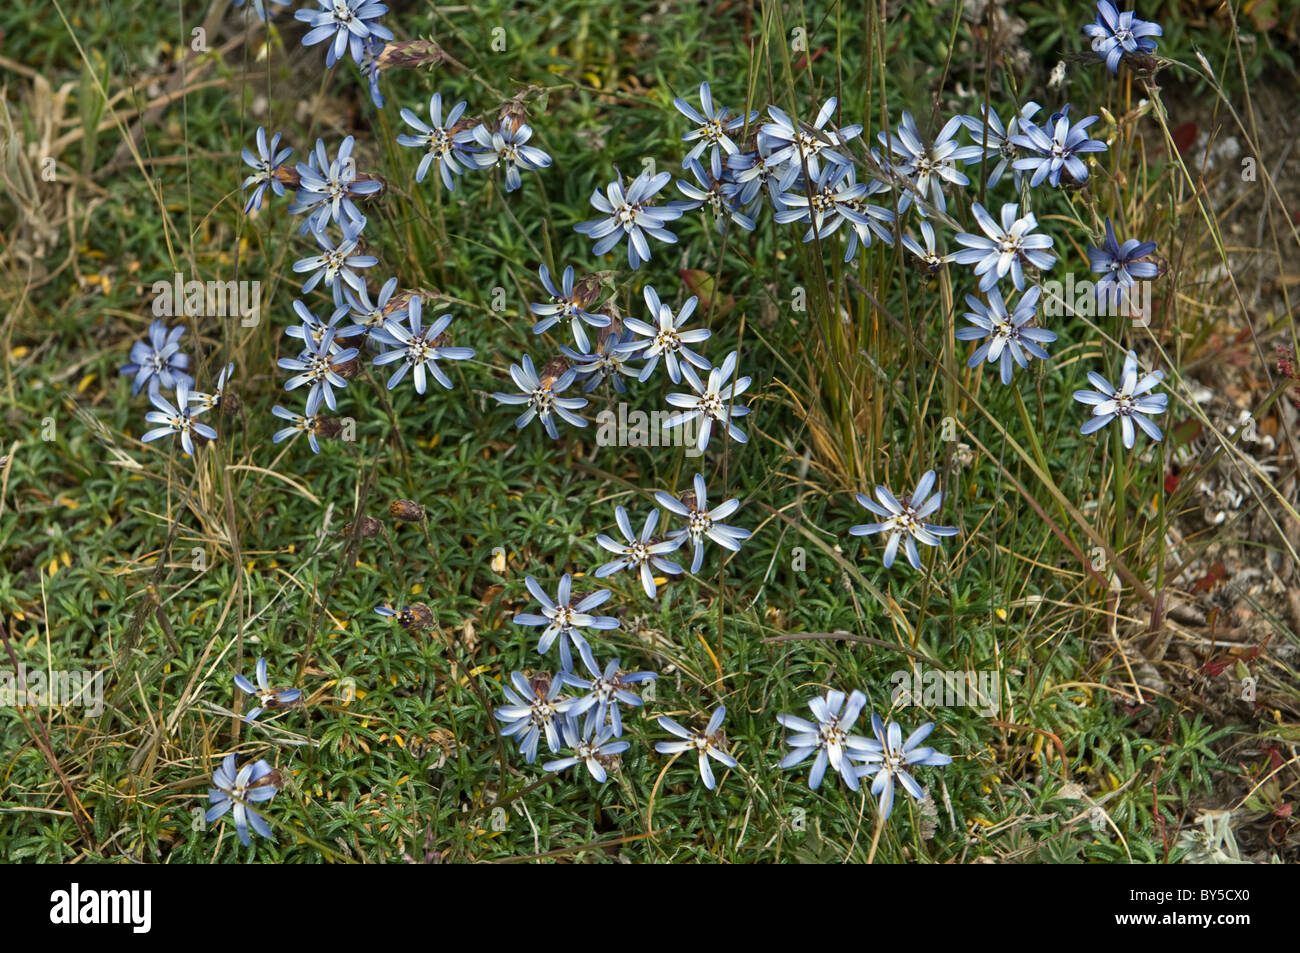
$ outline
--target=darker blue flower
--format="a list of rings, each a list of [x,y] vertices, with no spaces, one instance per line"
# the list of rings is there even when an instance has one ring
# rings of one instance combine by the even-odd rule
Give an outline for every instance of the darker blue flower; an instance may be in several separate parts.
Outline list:
[[[179,352],[179,341],[186,329],[181,325],[169,330],[160,318],[149,326],[147,340],[136,342],[130,352],[130,362],[119,369],[122,374],[133,375],[132,396],[138,394],[144,385],[148,383],[150,395],[155,394],[161,389],[172,390],[181,382],[192,388],[195,382],[192,376],[184,372],[189,366],[189,357]]]
[[[1135,279],[1150,279],[1158,275],[1158,267],[1155,263],[1141,260],[1157,250],[1156,243],[1128,239],[1121,245],[1118,241],[1109,217],[1106,221],[1106,237],[1101,246],[1088,246],[1088,255],[1092,272],[1104,276],[1096,282],[1096,291],[1099,298],[1108,298],[1112,306],[1117,305],[1122,293],[1134,284]]]
[[[1128,54],[1152,55],[1158,45],[1153,37],[1162,36],[1162,27],[1156,23],[1139,19],[1132,10],[1120,13],[1110,0],[1099,0],[1095,22],[1084,26],[1083,31],[1091,40],[1092,49],[1105,63],[1110,72],[1116,73],[1120,61]]]
[[[265,658],[259,658],[256,667],[257,685],[253,684],[248,678],[241,674],[236,674],[234,681],[241,690],[256,697],[258,704],[243,717],[245,722],[252,722],[265,710],[286,707],[298,701],[302,692],[297,688],[281,689],[271,688],[268,683],[268,668]]]
[[[236,771],[236,754],[229,754],[213,775],[213,787],[209,788],[208,795],[212,805],[204,816],[209,824],[233,809],[236,832],[243,846],[250,846],[249,825],[260,836],[270,839],[274,836],[268,823],[248,805],[270,800],[278,790],[278,775],[265,760],[251,761]]]

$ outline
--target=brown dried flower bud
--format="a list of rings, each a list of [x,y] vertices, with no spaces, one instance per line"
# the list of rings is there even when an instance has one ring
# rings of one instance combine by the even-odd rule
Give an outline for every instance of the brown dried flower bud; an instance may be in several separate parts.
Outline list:
[[[425,509],[417,502],[410,500],[398,499],[389,504],[389,515],[396,520],[407,522],[423,522],[426,517]]]
[[[377,60],[377,67],[381,70],[389,68],[413,68],[437,64],[450,59],[438,44],[428,40],[416,39],[415,40],[390,42],[385,45]]]
[[[358,356],[341,363],[332,363],[331,367],[338,375],[346,380],[351,379],[359,373],[361,368],[360,354]]]
[[[384,531],[384,525],[379,519],[365,515],[359,519],[359,536],[363,539],[374,538]],[[343,535],[348,538],[353,534],[356,524],[350,523],[343,528]]]
[[[433,615],[431,610],[426,604],[416,603],[401,610],[397,617],[398,625],[409,631],[421,631],[430,627],[433,623]]]
[[[296,190],[300,187],[300,176],[294,167],[287,166],[281,166],[275,170],[274,174],[277,180],[281,182],[287,189]]]
[[[557,356],[545,365],[540,375],[540,380],[543,386],[553,385],[564,373],[568,371],[570,366],[567,360],[561,356]]]
[[[321,415],[317,415],[316,420],[316,433],[320,436],[330,440],[336,438],[341,434],[343,427],[342,421],[337,418]]]
[[[588,308],[594,304],[601,294],[602,283],[601,274],[591,274],[585,276],[575,283],[573,295],[576,302],[583,308]]]

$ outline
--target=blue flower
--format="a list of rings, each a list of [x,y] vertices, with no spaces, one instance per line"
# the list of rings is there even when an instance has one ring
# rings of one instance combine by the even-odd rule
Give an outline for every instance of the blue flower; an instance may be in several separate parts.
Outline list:
[[[620,394],[625,393],[627,389],[622,376],[637,377],[639,372],[627,366],[627,361],[644,348],[645,343],[636,341],[633,330],[621,328],[621,321],[617,327],[613,324],[599,334],[600,345],[598,350],[589,354],[582,354],[561,344],[559,350],[570,361],[579,380],[585,380],[583,392],[591,393],[606,377],[610,380],[615,391]]]
[[[588,422],[574,412],[586,406],[588,402],[585,398],[565,398],[558,396],[573,383],[577,374],[570,368],[557,375],[552,372],[552,364],[547,365],[541,378],[537,374],[533,363],[528,355],[523,355],[521,365],[510,365],[510,375],[521,393],[515,394],[497,392],[492,395],[501,403],[509,405],[527,405],[527,409],[515,421],[516,428],[520,430],[536,417],[540,419],[548,435],[553,439],[558,439],[555,416],[576,427],[586,427]]]
[[[889,533],[883,561],[886,568],[892,568],[900,542],[905,540],[905,549],[909,562],[915,570],[922,568],[915,542],[919,541],[930,546],[939,546],[941,537],[958,535],[958,528],[923,522],[924,518],[938,511],[942,502],[942,491],[929,495],[936,481],[936,471],[930,470],[923,475],[914,492],[905,504],[900,502],[887,487],[879,484],[876,488],[877,504],[864,494],[856,494],[857,501],[872,513],[886,518],[883,522],[851,526],[849,533],[860,536],[882,533]]]
[[[376,109],[383,109],[386,101],[379,89],[379,80],[381,69],[380,60],[387,43],[372,36],[365,41],[362,61],[359,65],[360,71],[367,82],[369,94]]]
[[[720,745],[724,743],[720,730],[726,715],[725,706],[718,706],[713,712],[705,729],[690,732],[668,716],[658,716],[659,727],[684,740],[657,742],[654,749],[661,754],[674,754],[692,751],[697,751],[700,776],[707,789],[714,790],[716,783],[709,759],[712,758],[727,767],[734,768],[738,765],[736,759],[722,750]]]
[[[552,165],[552,158],[541,149],[526,144],[533,134],[532,127],[508,116],[501,119],[497,130],[492,131],[485,125],[476,126],[472,132],[473,139],[483,150],[471,155],[479,169],[489,169],[502,162],[506,170],[506,192],[516,191],[521,185],[520,167],[537,171]]]
[[[376,179],[359,179],[352,153],[355,137],[349,136],[341,143],[335,160],[329,160],[323,140],[318,140],[315,151],[309,154],[308,162],[297,165],[300,182],[294,201],[289,208],[290,214],[309,213],[300,229],[300,234],[320,231],[331,220],[342,226],[357,225],[358,234],[366,219],[353,201],[352,197],[373,194],[382,189],[382,183]]]
[[[1016,290],[1024,291],[1025,285],[1022,262],[1026,262],[1042,270],[1050,269],[1056,260],[1056,255],[1045,250],[1053,247],[1053,239],[1047,235],[1033,234],[1038,222],[1032,212],[1018,218],[1018,204],[1008,202],[1002,206],[1000,227],[979,203],[973,203],[972,211],[985,236],[962,232],[955,236],[957,242],[966,247],[948,256],[948,260],[961,264],[975,264],[974,274],[981,277],[979,291],[986,292],[1010,272]]]
[[[252,0],[249,10],[253,12],[259,20],[266,21],[268,18],[268,12],[266,8],[267,4],[278,6],[287,6],[291,0],[257,0]],[[246,0],[233,0],[234,7],[239,8],[243,6]]]
[[[259,658],[256,667],[257,684],[255,685],[242,674],[236,674],[234,680],[237,686],[246,693],[256,697],[259,704],[244,716],[244,721],[251,723],[265,710],[292,705],[300,699],[301,691],[295,688],[287,689],[272,689],[268,683],[268,670],[265,658]]]
[[[1041,109],[1038,103],[1030,101],[1026,103],[1005,128],[996,113],[988,109],[986,104],[980,104],[980,117],[965,115],[957,117],[966,127],[975,143],[987,157],[997,159],[987,181],[987,186],[991,188],[995,186],[1007,168],[1019,155],[1019,150],[1013,140],[1020,133],[1022,121],[1028,121]],[[1019,192],[1022,172],[1014,170],[1015,187]],[[983,158],[980,154],[967,160],[967,164],[974,164]]]
[[[150,401],[158,410],[147,412],[144,419],[148,422],[162,425],[145,433],[142,437],[142,442],[148,442],[170,434],[180,433],[182,448],[187,455],[192,455],[194,451],[193,435],[197,434],[209,440],[217,440],[218,434],[212,427],[193,418],[204,411],[190,408],[189,386],[181,381],[176,388],[177,406],[173,406],[161,393],[150,393]]]
[[[389,304],[397,288],[398,282],[397,277],[391,277],[381,287],[376,303],[372,303],[365,283],[358,289],[344,285],[344,298],[351,308],[357,326],[365,328],[372,340],[376,340],[375,333],[383,328],[384,323],[390,319],[400,320],[406,317],[406,310]]]
[[[861,196],[840,201],[840,214],[849,223],[850,231],[843,261],[847,263],[855,258],[859,246],[870,247],[875,235],[887,244],[892,245],[894,240],[893,233],[890,227],[895,219],[894,212],[890,209],[868,203],[866,197],[888,191],[888,186],[876,179],[871,179],[865,185],[866,192]],[[849,166],[847,182],[849,188],[855,187],[856,172]]]
[[[295,414],[277,403],[272,409],[272,415],[291,422],[289,426],[275,432],[272,437],[273,443],[277,444],[300,433],[306,433],[312,452],[319,454],[320,450],[317,437],[320,433],[323,422],[323,416],[312,414],[306,416]]]
[[[936,273],[943,264],[952,260],[955,253],[941,256],[936,250],[935,235],[933,228],[928,221],[922,221],[919,226],[925,243],[923,248],[915,239],[907,235],[902,236],[902,244],[918,258],[930,274]]]
[[[721,152],[731,155],[737,152],[738,147],[729,134],[742,130],[748,122],[753,123],[759,115],[757,111],[729,118],[729,109],[722,107],[715,107],[708,82],[700,84],[699,94],[703,112],[698,111],[684,99],[675,97],[673,105],[680,113],[697,124],[697,128],[683,134],[682,141],[698,141],[687,154],[684,161],[698,159],[706,148],[711,148],[712,157],[719,157]]]
[[[387,389],[392,390],[412,367],[416,393],[423,394],[426,389],[426,369],[445,389],[452,389],[452,382],[437,364],[438,360],[471,360],[475,353],[472,348],[443,346],[438,343],[452,320],[451,313],[439,316],[429,328],[422,328],[422,299],[414,295],[408,302],[406,314],[408,319],[406,327],[398,318],[389,318],[381,329],[371,336],[394,348],[375,357],[373,362],[377,367],[401,361],[401,365],[388,380]]]
[[[967,295],[966,300],[972,311],[964,313],[973,326],[956,329],[955,336],[958,340],[987,340],[969,357],[968,366],[973,368],[986,359],[990,363],[1000,363],[1000,374],[1003,385],[1011,384],[1013,362],[1023,368],[1028,368],[1028,355],[1045,361],[1050,356],[1042,345],[1056,340],[1057,334],[1042,328],[1026,326],[1034,319],[1041,290],[1036,286],[1028,290],[1021,298],[1013,312],[1009,315],[1001,294],[996,287],[989,289],[987,306],[973,295]]]
[[[250,761],[236,771],[236,754],[229,754],[213,774],[213,787],[209,787],[208,794],[211,805],[204,818],[207,822],[212,823],[233,809],[236,831],[243,846],[250,846],[249,825],[259,835],[268,839],[274,838],[268,823],[248,805],[270,800],[278,790],[278,775],[265,760]]]
[[[734,207],[743,209],[747,217],[753,220],[760,209],[765,195],[771,202],[774,209],[778,210],[783,207],[780,200],[782,176],[780,170],[767,164],[764,157],[757,151],[732,153],[726,160],[725,180],[722,189],[724,195]]]
[[[876,738],[864,764],[856,769],[859,777],[875,774],[871,789],[871,795],[879,797],[878,806],[882,820],[887,820],[892,811],[895,779],[899,782],[910,795],[919,801],[924,798],[925,792],[906,769],[916,766],[944,766],[952,763],[952,758],[929,747],[918,747],[934,728],[934,723],[924,723],[903,741],[901,727],[895,722],[890,722],[887,729],[880,717],[873,713],[871,721]]]
[[[501,732],[506,737],[519,736],[520,749],[527,763],[535,762],[540,736],[545,733],[549,750],[558,754],[563,748],[560,729],[567,719],[567,710],[576,703],[576,699],[557,699],[565,683],[559,678],[547,675],[538,676],[537,680],[544,688],[544,694],[539,694],[533,683],[517,670],[510,675],[514,688],[506,686],[504,692],[509,703],[494,710],[494,716],[508,726]]]
[[[1112,388],[1106,379],[1095,372],[1088,372],[1087,377],[1097,390],[1078,390],[1073,393],[1074,400],[1092,407],[1093,417],[1081,427],[1080,433],[1086,435],[1097,431],[1118,417],[1121,423],[1124,447],[1132,450],[1135,440],[1134,421],[1154,441],[1160,441],[1163,435],[1161,429],[1145,415],[1162,414],[1167,410],[1167,394],[1148,394],[1163,378],[1163,371],[1156,370],[1139,378],[1136,352],[1129,351],[1125,359],[1118,388]]]
[[[189,357],[179,352],[179,340],[186,331],[183,325],[168,329],[161,319],[157,319],[148,328],[148,339],[134,343],[130,352],[130,362],[120,368],[120,373],[133,375],[132,396],[136,396],[147,382],[151,396],[160,389],[174,390],[181,382],[192,388],[196,381],[184,370],[189,367]]]
[[[592,678],[584,678],[567,670],[558,675],[565,685],[585,690],[589,693],[576,700],[566,713],[573,718],[588,712],[588,720],[602,727],[608,723],[614,736],[622,736],[623,726],[618,703],[640,708],[643,703],[641,698],[628,687],[657,678],[654,672],[619,672],[619,658],[612,659],[602,672],[588,643],[579,644],[579,652]]]
[[[616,559],[597,568],[593,574],[598,578],[603,578],[621,570],[628,569],[638,573],[646,595],[653,600],[657,595],[657,587],[652,568],[671,575],[681,574],[683,570],[679,565],[662,557],[680,547],[680,539],[654,540],[654,531],[658,522],[659,510],[653,510],[647,515],[641,536],[636,537],[625,508],[618,505],[615,510],[616,523],[626,542],[619,542],[604,534],[597,535],[597,545],[616,555]]]
[[[854,230],[850,242],[850,252],[844,260],[851,260],[860,239],[869,247],[872,231],[892,245],[892,234],[880,223],[893,223],[893,211],[869,205],[863,199],[872,192],[872,185],[878,185],[877,192],[886,189],[877,183],[857,183],[851,166],[826,165],[820,172],[809,195],[798,192],[781,193],[780,198],[783,208],[774,212],[774,220],[779,223],[806,222],[811,224],[802,239],[805,243],[829,237],[844,221],[850,222]]]
[[[346,387],[346,380],[338,374],[336,367],[345,364],[360,355],[358,348],[335,349],[333,343],[335,332],[333,328],[328,328],[319,341],[311,340],[298,358],[281,358],[278,362],[279,368],[300,372],[285,383],[285,389],[291,391],[304,384],[311,384],[306,404],[307,417],[315,415],[322,399],[331,410],[338,408],[332,387]]]
[[[299,260],[292,266],[295,273],[312,272],[302,287],[303,294],[309,292],[323,280],[326,287],[334,289],[336,305],[342,301],[342,287],[335,288],[337,279],[342,278],[344,284],[358,290],[365,286],[365,279],[352,269],[371,267],[379,263],[375,256],[357,254],[361,231],[365,223],[364,218],[361,222],[344,224],[342,236],[336,245],[323,228],[312,233],[323,253]]]
[[[299,9],[295,14],[295,19],[309,24],[312,28],[304,36],[301,43],[308,47],[330,40],[325,60],[327,68],[332,67],[344,53],[349,53],[359,66],[362,62],[367,39],[390,40],[394,38],[390,30],[377,22],[377,18],[387,12],[387,6],[373,0],[316,0],[319,10]]]
[[[603,727],[593,733],[595,722],[589,718],[581,733],[574,719],[566,719],[560,728],[566,744],[573,752],[573,756],[552,760],[543,764],[543,769],[548,772],[558,772],[583,762],[593,778],[599,783],[604,783],[607,778],[607,772],[600,759],[609,758],[627,750],[631,745],[624,741],[610,742],[613,735],[611,728]]]
[[[730,499],[710,510],[708,506],[706,484],[703,476],[697,472],[694,477],[694,494],[688,491],[680,500],[663,491],[655,492],[655,499],[664,509],[687,520],[687,526],[670,533],[668,539],[678,538],[681,543],[691,543],[694,553],[690,573],[698,573],[702,564],[704,543],[706,537],[724,548],[738,553],[742,542],[750,537],[750,531],[726,525],[720,522],[736,511],[740,505],[739,499]]]
[[[1121,14],[1110,0],[1098,0],[1095,23],[1083,26],[1083,31],[1091,40],[1092,50],[1104,60],[1110,72],[1116,73],[1120,61],[1125,55],[1134,54],[1150,55],[1155,52],[1158,43],[1151,37],[1162,36],[1162,28],[1159,24],[1138,19],[1133,11],[1127,11]]]
[[[628,243],[628,264],[636,271],[641,263],[650,259],[650,248],[645,236],[667,243],[677,243],[677,237],[663,227],[668,222],[680,218],[683,209],[674,204],[661,207],[654,206],[650,200],[673,178],[669,172],[663,172],[652,176],[648,169],[639,175],[624,192],[622,175],[607,185],[604,195],[598,188],[591,196],[591,203],[603,217],[575,225],[575,230],[595,240],[592,252],[598,256],[605,254],[626,236]]]
[[[890,169],[910,181],[921,198],[929,201],[941,211],[946,211],[946,201],[942,186],[945,181],[960,186],[968,186],[970,179],[956,168],[956,162],[980,158],[984,152],[980,146],[958,146],[956,135],[963,125],[963,117],[954,117],[947,122],[933,142],[929,145],[923,139],[910,112],[903,111],[902,121],[893,134],[878,133],[878,140],[898,158],[888,163]],[[912,190],[903,189],[898,201],[898,211],[901,215],[915,201]],[[918,205],[919,215],[926,217],[925,209]]]
[[[744,229],[752,231],[756,226],[755,222],[735,205],[729,196],[720,153],[713,151],[710,161],[711,165],[707,172],[695,157],[688,157],[683,164],[694,176],[698,185],[681,179],[677,179],[677,187],[689,201],[676,203],[685,211],[707,206],[714,218],[716,230],[721,234],[725,233],[728,220],[732,221]]]
[[[792,715],[778,714],[777,723],[793,732],[785,741],[793,748],[778,763],[782,770],[800,764],[816,752],[816,757],[808,779],[811,790],[819,789],[828,765],[841,776],[851,790],[858,790],[858,775],[850,759],[862,760],[872,749],[869,739],[849,733],[866,702],[865,694],[856,690],[846,697],[842,691],[830,690],[825,697],[815,697],[808,704],[818,721],[814,722]]]
[[[200,413],[220,408],[228,380],[234,368],[234,363],[228,363],[220,372],[213,393],[192,392],[189,396],[189,402],[191,406],[196,406],[200,409],[195,413]]]
[[[735,405],[735,399],[749,387],[752,378],[746,376],[727,384],[737,369],[737,352],[733,351],[724,360],[723,364],[710,370],[707,385],[703,384],[691,365],[683,364],[682,369],[688,383],[694,389],[694,394],[670,393],[665,398],[670,405],[683,409],[671,415],[664,424],[665,429],[681,426],[691,420],[700,419],[697,449],[701,452],[707,448],[715,421],[726,430],[730,437],[740,443],[747,443],[747,435],[733,423],[732,419],[747,415],[751,408]]]
[[[539,335],[564,319],[569,320],[577,347],[585,353],[591,345],[582,326],[584,322],[591,327],[600,328],[608,327],[611,322],[610,316],[589,312],[584,306],[585,300],[575,296],[575,272],[573,266],[566,266],[562,278],[561,289],[557,289],[552,281],[547,265],[539,266],[539,276],[551,299],[550,303],[529,303],[531,313],[541,318],[533,327],[534,334]]]
[[[457,132],[452,131],[467,107],[465,101],[458,102],[443,121],[441,95],[435,92],[430,99],[429,111],[432,124],[427,124],[408,108],[401,108],[400,115],[405,123],[416,130],[419,135],[401,134],[397,138],[398,145],[426,150],[417,169],[416,182],[422,182],[432,164],[436,163],[443,184],[450,191],[454,190],[453,174],[459,175],[473,163],[473,155],[463,147],[474,140],[474,132],[468,129]]]
[[[545,627],[537,646],[537,653],[545,655],[556,640],[560,641],[561,666],[566,670],[572,667],[571,643],[580,649],[588,644],[579,629],[611,630],[620,627],[615,617],[591,615],[591,611],[605,602],[611,594],[610,590],[599,590],[574,603],[571,595],[572,577],[566,572],[560,580],[555,601],[550,598],[533,576],[526,576],[525,581],[526,588],[541,605],[543,614],[519,613],[512,619],[516,625]]]
[[[285,186],[278,174],[279,167],[293,154],[293,148],[277,149],[281,136],[277,131],[268,145],[265,128],[259,126],[256,135],[257,154],[255,156],[247,147],[242,150],[243,161],[256,171],[243,180],[241,190],[254,187],[244,207],[245,215],[254,209],[260,209],[266,191],[269,186],[277,196],[284,196],[286,192]]]
[[[1088,138],[1086,129],[1098,120],[1099,116],[1090,116],[1072,124],[1068,118],[1069,104],[1051,116],[1046,131],[1027,119],[1021,122],[1023,131],[1011,138],[1012,143],[1029,150],[1035,154],[1014,160],[1013,169],[1031,171],[1030,187],[1035,188],[1046,179],[1053,187],[1059,187],[1062,171],[1066,172],[1074,184],[1082,184],[1087,180],[1089,173],[1086,165],[1077,154],[1104,151],[1108,148],[1104,142]]]
[[[356,324],[339,326],[340,320],[351,311],[346,303],[336,307],[327,321],[321,321],[301,300],[295,299],[291,305],[301,323],[285,328],[286,336],[294,338],[306,344],[309,340],[313,343],[319,344],[327,331],[332,329],[335,333],[332,343],[334,351],[343,350],[337,340],[357,337],[365,334],[365,328]]]
[[[1150,279],[1158,275],[1158,267],[1155,263],[1141,260],[1156,251],[1157,245],[1153,242],[1141,242],[1136,239],[1129,239],[1121,245],[1118,241],[1109,218],[1106,218],[1106,236],[1100,248],[1090,245],[1087,250],[1091,271],[1105,276],[1096,283],[1096,293],[1099,299],[1108,298],[1112,306],[1117,306],[1122,293],[1133,285],[1136,279]]]
[[[647,359],[639,374],[639,380],[644,382],[651,376],[662,355],[672,383],[680,383],[682,378],[680,359],[703,370],[709,370],[709,361],[684,345],[705,341],[712,333],[703,328],[686,331],[680,330],[696,309],[698,299],[694,296],[688,298],[676,316],[668,305],[662,303],[654,288],[648,285],[644,288],[643,295],[651,323],[628,317],[623,322],[625,327],[650,340],[640,345],[634,356]]]
[[[837,99],[833,96],[823,104],[811,126],[797,122],[776,106],[768,106],[768,112],[772,121],[761,126],[757,141],[760,153],[765,153],[766,165],[782,168],[781,189],[789,189],[791,182],[806,169],[809,176],[816,178],[821,170],[820,159],[839,165],[849,165],[852,161],[838,150],[862,132],[861,125],[851,125],[836,129],[826,127],[837,107]]]

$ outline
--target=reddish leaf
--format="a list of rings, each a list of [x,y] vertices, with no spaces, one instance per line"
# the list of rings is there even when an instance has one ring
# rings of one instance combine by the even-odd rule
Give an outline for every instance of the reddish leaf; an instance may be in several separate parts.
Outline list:
[[[1198,130],[1197,124],[1192,121],[1188,121],[1175,128],[1170,134],[1180,155],[1186,156],[1189,149],[1194,145],[1197,138]]]
[[[796,60],[793,65],[792,69],[802,69],[809,65],[809,57],[806,52]],[[828,49],[825,45],[812,52],[811,62],[816,62]]]
[[[1177,487],[1180,479],[1181,478],[1171,471],[1166,474],[1165,481],[1165,493],[1173,493]]]
[[[1216,677],[1223,673],[1223,671],[1235,662],[1235,658],[1228,657],[1222,660],[1204,663],[1202,670],[1204,674],[1210,677]]]
[[[716,283],[712,274],[702,270],[681,269],[679,274],[691,292],[698,297],[702,311],[711,312],[720,317],[726,315],[735,308],[735,299],[731,294],[720,295],[716,294]]]
[[[1226,568],[1220,560],[1211,564],[1206,574],[1193,584],[1191,591],[1196,594],[1210,591],[1226,577]]]

